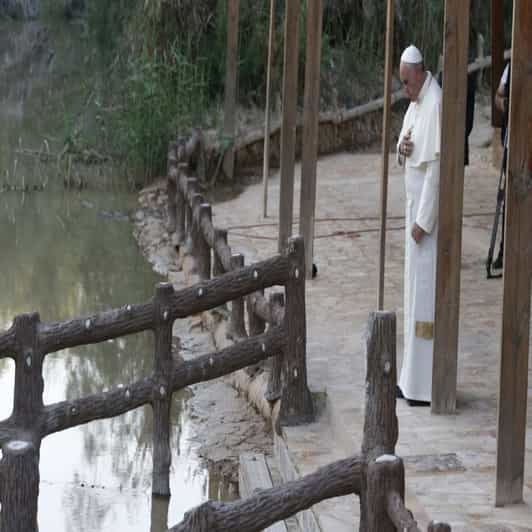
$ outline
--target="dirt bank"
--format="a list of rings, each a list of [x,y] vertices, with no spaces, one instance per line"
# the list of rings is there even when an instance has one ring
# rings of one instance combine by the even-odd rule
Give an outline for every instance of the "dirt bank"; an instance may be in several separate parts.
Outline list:
[[[272,437],[267,422],[231,384],[228,379],[220,379],[207,383],[191,386],[193,397],[188,401],[189,417],[192,421],[192,441],[198,445],[198,454],[208,462],[209,471],[220,483],[224,492],[220,494],[223,498],[231,498],[236,494],[238,478],[238,457],[241,452],[261,452],[267,455],[272,455]],[[134,217],[134,234],[141,250],[157,272],[168,277],[177,291],[191,281],[187,273],[186,263],[182,271],[179,263],[180,259],[171,245],[166,229],[166,191],[164,182],[160,181],[140,192],[139,197],[139,208]],[[193,316],[184,320],[175,321],[174,328],[175,343],[180,349],[180,355],[185,359],[218,349],[215,337],[205,326],[206,320],[199,316]],[[218,319],[215,315],[210,315],[208,322],[212,325]]]

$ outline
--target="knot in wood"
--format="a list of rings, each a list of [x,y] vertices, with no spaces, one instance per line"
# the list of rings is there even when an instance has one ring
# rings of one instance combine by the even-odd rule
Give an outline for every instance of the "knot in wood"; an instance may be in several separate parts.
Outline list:
[[[6,451],[9,452],[13,452],[17,453],[26,451],[32,447],[32,443],[30,441],[20,440],[13,440],[8,442],[5,446]]]
[[[161,385],[159,389],[159,394],[160,392],[161,397],[165,397],[166,395],[166,390],[165,386]]]
[[[377,463],[392,463],[398,460],[397,456],[388,454],[385,454],[380,456],[374,461]]]
[[[30,368],[32,365],[32,352],[30,351],[28,351],[25,356],[25,363],[28,368]]]
[[[129,400],[131,395],[130,391],[127,387],[126,389],[125,394],[126,399],[128,399]]]
[[[299,378],[298,377],[298,372],[297,367],[295,370],[294,368],[293,374],[295,379]]]
[[[253,277],[254,279],[258,279],[258,277],[259,275],[257,270],[254,270],[253,273]]]
[[[132,307],[129,303],[126,307],[126,310],[129,314],[132,310]]]
[[[198,291],[198,296],[201,297],[202,297],[204,293],[203,288],[199,288]]]
[[[266,346],[263,342],[261,345],[261,349],[263,353],[266,353]]]
[[[391,363],[390,361],[386,361],[384,364],[384,372],[386,375],[390,374],[392,368]]]
[[[88,330],[90,329],[92,324],[90,319],[87,319],[85,322],[85,329]]]
[[[295,268],[294,273],[294,275],[295,279],[299,279],[300,273],[299,268]]]
[[[165,309],[162,314],[162,317],[164,321],[167,321],[169,317],[169,311]]]
[[[73,416],[77,416],[79,414],[79,410],[74,406],[72,406],[70,410],[71,415]]]

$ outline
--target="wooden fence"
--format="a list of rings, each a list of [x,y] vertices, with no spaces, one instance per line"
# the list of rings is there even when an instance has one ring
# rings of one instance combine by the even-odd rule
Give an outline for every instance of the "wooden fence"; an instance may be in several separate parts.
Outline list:
[[[39,457],[41,440],[50,434],[99,419],[113,417],[146,404],[152,405],[154,421],[152,490],[154,494],[169,495],[169,470],[171,462],[170,435],[170,407],[173,393],[191,384],[214,379],[273,357],[285,360],[276,364],[280,369],[278,381],[272,384],[272,390],[281,398],[284,405],[280,415],[284,424],[296,424],[311,420],[313,416],[312,402],[306,381],[305,350],[305,299],[304,252],[301,238],[291,240],[285,253],[247,267],[233,268],[235,264],[242,265],[241,259],[229,258],[230,272],[176,292],[170,283],[159,283],[152,300],[69,321],[53,323],[41,323],[38,312],[15,317],[10,329],[0,334],[0,358],[11,357],[15,362],[15,383],[13,411],[10,417],[0,423],[0,443],[2,450],[0,465],[0,501],[2,506],[0,527],[3,532],[31,532],[37,530],[37,509],[39,489]],[[155,366],[151,376],[111,391],[48,405],[43,404],[44,383],[42,369],[45,355],[71,347],[95,343],[152,329],[155,339]],[[285,286],[286,305],[283,312],[276,310],[269,316],[261,315],[272,323],[267,332],[255,322],[254,332],[231,347],[184,362],[176,359],[172,352],[172,328],[175,320],[215,308],[230,301],[240,301],[247,296],[258,293],[271,286]],[[207,211],[200,201],[196,209],[193,241],[201,255],[205,245],[200,226]],[[235,330],[239,331],[243,328],[241,307],[237,302],[233,311]],[[206,265],[202,264],[203,277],[208,277]]]
[[[365,426],[361,454],[328,465],[305,477],[268,490],[260,490],[251,497],[231,503],[207,502],[187,513],[181,523],[172,528],[171,532],[214,532],[232,530],[243,532],[258,532],[325,499],[351,494],[359,495],[361,512],[360,530],[364,532],[390,532],[398,530],[420,532],[417,523],[404,504],[405,481],[403,461],[394,454],[399,431],[396,410],[396,318],[394,313],[380,312],[371,315],[368,329]],[[195,258],[194,269],[201,279],[229,271],[237,271],[245,266],[243,254],[233,254],[227,240],[227,231],[212,226],[212,209],[198,192],[198,179],[188,176],[192,172],[190,162],[197,145],[197,138],[193,137],[185,145],[170,143],[168,157],[168,227],[176,247]],[[262,333],[266,324],[275,327],[284,321],[291,332],[288,339],[289,356],[284,357],[285,371],[281,371],[283,359],[274,357],[267,394],[271,400],[279,398],[280,374],[286,379],[297,378],[303,369],[305,388],[298,389],[298,398],[285,403],[284,390],[281,402],[282,421],[298,422],[312,420],[312,404],[303,403],[309,396],[306,386],[306,343],[304,294],[305,284],[301,281],[297,293],[286,288],[287,302],[286,310],[282,304],[282,294],[274,294],[268,302],[260,291],[247,296],[249,335]],[[247,334],[244,317],[244,300],[240,299],[232,302],[230,331],[235,341],[240,342]],[[292,275],[297,279],[304,277],[304,253],[302,240],[298,237],[290,239],[288,251],[299,258]],[[428,532],[446,532],[451,530],[448,524],[431,522]],[[299,405],[299,412],[295,419],[290,413],[291,404]],[[296,308],[302,313],[295,324]]]

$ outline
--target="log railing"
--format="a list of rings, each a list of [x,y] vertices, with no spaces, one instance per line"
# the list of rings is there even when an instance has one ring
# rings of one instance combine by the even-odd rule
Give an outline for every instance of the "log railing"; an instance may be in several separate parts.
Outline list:
[[[0,527],[3,532],[32,532],[37,530],[37,510],[39,487],[39,454],[42,439],[50,434],[99,419],[113,417],[147,404],[152,406],[154,416],[152,493],[169,496],[169,472],[171,461],[170,436],[170,406],[173,393],[192,384],[217,378],[264,361],[271,357],[284,359],[277,366],[285,370],[279,381],[279,391],[283,404],[281,422],[288,424],[302,423],[312,418],[312,404],[306,381],[304,346],[304,252],[301,238],[293,238],[284,253],[244,268],[239,256],[231,256],[231,270],[209,280],[204,262],[201,282],[176,292],[170,283],[159,283],[151,300],[72,320],[52,323],[41,323],[38,312],[17,316],[9,330],[0,333],[0,358],[12,358],[15,363],[15,385],[13,411],[9,418],[0,422],[0,444],[2,451],[0,466]],[[43,403],[44,383],[42,369],[46,355],[70,347],[97,343],[146,330],[154,331],[154,370],[151,376],[106,392],[47,405]],[[250,295],[254,297],[273,285],[285,288],[286,308],[284,312],[272,311],[271,324],[266,332],[257,320],[253,324],[253,333],[242,337],[230,347],[186,361],[179,361],[172,352],[172,328],[175,320],[215,308],[230,301],[242,301]],[[206,248],[202,246],[204,218],[210,213],[196,197],[196,209],[189,213],[196,226],[195,249],[204,254]],[[242,309],[233,309],[233,318],[244,331]]]
[[[230,503],[224,503],[209,501],[186,513],[182,522],[172,528],[170,532],[219,532],[236,529],[240,532],[257,532],[327,499],[353,494],[360,498],[360,532],[367,532],[421,532],[417,522],[404,503],[405,475],[403,460],[394,454],[398,435],[398,423],[396,413],[396,318],[393,312],[381,312],[370,315],[366,354],[367,361],[365,422],[361,454],[331,463],[304,477],[268,490],[256,490],[253,496]],[[449,524],[432,522],[428,525],[428,532],[451,532]]]
[[[307,388],[306,353],[305,279],[303,241],[299,238],[290,240],[288,254],[292,259],[290,280],[286,284],[286,305],[283,294],[272,294],[269,300],[265,298],[263,291],[257,291],[244,297],[233,299],[231,303],[231,316],[229,326],[229,336],[235,341],[239,341],[251,334],[257,334],[266,328],[278,326],[285,321],[290,332],[287,349],[291,356],[273,358],[268,385],[267,399],[272,401],[281,397],[280,419],[282,423],[293,424],[310,421],[313,417],[312,400]],[[194,158],[189,155],[195,152],[193,139],[185,145],[190,149],[184,149],[177,143],[169,143],[167,188],[168,198],[168,228],[176,247],[194,258],[194,271],[201,280],[207,280],[227,272],[235,272],[245,267],[245,259],[242,254],[234,253],[229,245],[226,229],[213,227],[212,218],[212,208],[200,193],[198,178],[192,177]],[[281,388],[281,370],[283,363],[288,386]],[[262,273],[256,268],[254,274],[258,278]],[[246,307],[249,333],[246,329]]]
[[[364,532],[394,532],[398,530],[420,532],[417,522],[404,504],[405,478],[403,461],[394,454],[398,435],[398,423],[396,413],[396,319],[394,313],[380,312],[370,315],[367,343],[366,409],[362,450],[360,455],[335,462],[299,479],[269,490],[259,490],[249,498],[231,503],[207,502],[188,512],[181,523],[172,528],[170,532],[213,532],[231,530],[242,532],[258,532],[323,500],[349,494],[359,495],[361,509],[360,530]],[[286,306],[283,293],[272,293],[267,301],[262,290],[251,293],[246,299],[249,335],[262,334],[267,326],[277,328],[284,322],[289,331],[286,357],[273,357],[266,399],[275,399],[282,395],[281,412],[283,421],[295,423],[311,418],[312,411],[307,409],[305,401],[310,401],[306,383],[305,282],[303,242],[299,238],[290,240],[288,254],[298,258],[291,267],[292,276],[286,285]],[[212,209],[198,192],[198,180],[190,175],[192,166],[183,160],[187,153],[170,143],[168,159],[168,227],[176,247],[195,258],[194,271],[203,280],[227,271],[237,272],[244,269],[244,255],[232,253],[228,243],[226,230],[213,227]],[[230,329],[233,338],[239,346],[247,334],[244,316],[244,299],[239,298],[232,301]],[[451,530],[447,524],[431,522],[427,532],[446,532]],[[305,371],[304,379],[300,379],[301,371]],[[280,393],[282,380],[285,386]],[[296,412],[290,409],[297,404]]]

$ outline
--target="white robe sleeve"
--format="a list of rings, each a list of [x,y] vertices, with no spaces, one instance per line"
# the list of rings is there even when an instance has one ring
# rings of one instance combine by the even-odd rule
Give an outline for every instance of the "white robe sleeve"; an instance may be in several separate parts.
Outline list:
[[[439,199],[440,161],[441,160],[437,159],[426,163],[427,165],[422,191],[416,218],[416,224],[427,233],[431,233],[436,223],[438,217]]]

